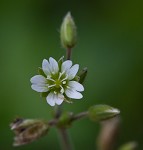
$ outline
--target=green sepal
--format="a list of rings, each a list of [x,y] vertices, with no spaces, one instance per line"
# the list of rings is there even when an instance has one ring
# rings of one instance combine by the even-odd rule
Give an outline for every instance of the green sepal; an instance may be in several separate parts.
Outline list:
[[[64,101],[71,104],[72,103],[73,103],[72,99],[68,97],[64,94]]]
[[[38,69],[38,73],[43,76],[46,77],[47,77],[43,71],[42,68],[39,67]]]
[[[84,82],[87,75],[87,67],[84,68],[80,71],[78,75],[79,79],[79,81],[78,82],[82,84]]]
[[[61,68],[61,66],[64,61],[64,56],[63,56],[59,59],[58,64],[59,68]],[[60,69],[60,71],[61,71],[61,70]]]
[[[93,121],[101,121],[109,119],[114,117],[118,115],[120,112],[119,110],[108,105],[94,105],[96,106],[91,106],[88,111],[89,118]]]
[[[48,96],[49,92],[43,92],[39,94],[41,95],[40,96],[45,98],[46,97]]]
[[[74,78],[75,81],[79,82],[80,78],[77,74]]]

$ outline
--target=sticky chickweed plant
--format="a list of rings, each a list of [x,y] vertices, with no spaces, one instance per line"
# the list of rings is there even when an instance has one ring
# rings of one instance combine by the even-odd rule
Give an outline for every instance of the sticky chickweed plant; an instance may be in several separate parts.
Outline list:
[[[67,131],[71,126],[71,124],[82,118],[88,117],[91,121],[100,122],[101,124],[101,132],[97,140],[97,146],[99,150],[110,150],[113,148],[113,144],[119,124],[119,115],[120,111],[117,109],[107,105],[98,105],[92,106],[85,111],[86,112],[81,112],[77,114],[70,112],[63,112],[61,107],[64,107],[64,103],[71,105],[72,102],[83,98],[83,94],[85,89],[83,84],[87,74],[87,69],[86,67],[79,71],[79,64],[74,64],[71,59],[72,49],[76,44],[77,40],[76,25],[69,11],[64,18],[61,26],[60,33],[60,37],[62,45],[66,50],[66,59],[62,56],[58,61],[53,57],[49,56],[49,59],[43,59],[41,66],[38,70],[38,74],[37,74],[30,79],[32,89],[37,92],[46,99],[48,105],[49,105],[53,108],[54,112],[53,118],[49,121],[40,119],[30,119],[16,118],[10,125],[11,129],[15,134],[13,146],[20,146],[34,141],[47,134],[51,128],[57,128],[59,132],[60,136],[61,150],[71,150],[74,148],[71,144],[71,140],[69,140],[69,135]],[[132,142],[125,145],[120,148],[120,150],[133,150],[136,144]]]

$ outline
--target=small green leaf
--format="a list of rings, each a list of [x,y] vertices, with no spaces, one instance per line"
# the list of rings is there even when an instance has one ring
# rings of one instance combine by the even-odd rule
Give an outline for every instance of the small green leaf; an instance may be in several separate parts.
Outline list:
[[[96,106],[91,106],[89,109],[89,113],[88,114],[90,119],[94,121],[100,121],[105,120],[116,116],[121,112],[119,110],[110,106],[106,105],[94,105]]]
[[[79,83],[83,84],[82,83],[84,82],[87,75],[87,67],[84,68],[80,71],[78,75],[79,77]]]
[[[43,71],[42,68],[39,67],[38,69],[38,73],[43,76],[46,77],[47,77]]]

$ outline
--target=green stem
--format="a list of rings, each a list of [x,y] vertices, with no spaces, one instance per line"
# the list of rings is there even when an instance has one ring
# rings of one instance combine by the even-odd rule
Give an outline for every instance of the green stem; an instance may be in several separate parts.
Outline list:
[[[62,111],[61,109],[61,106],[59,105],[55,105],[55,110],[54,108],[55,113],[54,116],[57,120],[60,116]]]
[[[72,150],[72,146],[71,141],[69,135],[67,131],[67,129],[63,128],[59,128],[59,132],[61,141],[61,146],[62,150]],[[72,59],[71,58],[72,49],[70,47],[67,49],[67,53],[66,56],[67,54],[66,59],[68,60]],[[59,118],[61,114],[61,109],[58,108],[56,114],[57,117],[55,118]]]
[[[70,137],[68,132],[66,128],[60,127],[62,128],[58,128],[60,141],[61,149],[64,150],[73,150],[73,145]],[[49,126],[56,126],[58,123],[59,118],[61,114],[61,108],[60,106],[56,106],[55,109],[55,119],[51,120],[48,122]],[[82,119],[83,118],[87,117],[88,113],[88,111],[84,111],[86,112],[82,112],[78,114],[72,116],[71,118],[71,122]]]
[[[73,148],[71,140],[68,132],[67,129],[63,128],[60,128],[59,131],[61,146],[62,150],[73,150]]]
[[[88,111],[84,111],[86,112],[82,112],[76,115],[71,118],[71,121],[75,121],[81,119],[85,117],[87,117],[88,113]]]
[[[67,50],[67,57],[66,55],[67,60],[71,60],[71,56],[72,50],[73,49],[69,48]]]
[[[61,147],[61,149],[64,150],[72,150],[72,145],[70,140],[69,135],[66,129],[64,128],[60,128],[58,129],[59,131],[60,141],[61,145],[60,143]],[[57,123],[56,119],[57,121],[60,116],[62,111],[61,108],[61,106],[56,106],[55,109],[55,118],[56,120],[52,122],[51,121],[51,125],[53,125]]]
[[[66,129],[62,128],[58,130],[60,131],[59,132],[61,141],[61,146],[63,150],[72,150],[72,147],[68,132],[67,131]],[[71,59],[71,52],[72,52],[71,48],[68,48],[67,50],[66,59],[69,60]]]

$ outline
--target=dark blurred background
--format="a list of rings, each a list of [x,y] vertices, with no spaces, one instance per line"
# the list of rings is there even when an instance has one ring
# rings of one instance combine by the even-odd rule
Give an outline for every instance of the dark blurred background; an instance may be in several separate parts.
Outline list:
[[[142,100],[143,96],[142,88],[143,84],[143,0],[137,0],[136,1],[130,0],[118,1],[108,0],[85,1],[47,0],[24,0],[19,1],[1,0],[0,3],[0,63],[1,67],[0,80],[1,87],[0,102],[0,150],[34,150],[45,149],[60,150],[58,140],[56,134],[56,130],[52,129],[47,136],[42,138],[36,142],[17,148],[12,148],[13,134],[10,130],[9,124],[17,115],[26,118],[44,118],[50,119],[52,108],[47,104],[45,99],[40,98],[38,93],[31,90],[30,83],[30,78],[37,73],[37,69],[41,64],[42,60],[51,56],[58,59],[65,54],[65,50],[61,47],[59,35],[59,31],[62,20],[66,13],[70,10],[74,17],[78,31],[78,44],[73,50],[73,59],[74,63],[79,63],[81,68],[87,65],[89,73],[85,83],[84,99],[77,101],[75,100],[73,104],[63,104],[64,110],[72,111],[76,113],[86,110],[90,106],[96,104],[108,104],[120,109],[122,118],[121,129],[117,145],[118,146],[129,141],[137,141],[139,144],[138,150],[143,149],[143,121],[142,117],[143,111],[143,104]],[[70,131],[76,149],[89,150],[94,150],[96,138],[99,133],[100,125],[86,119],[74,123]]]

